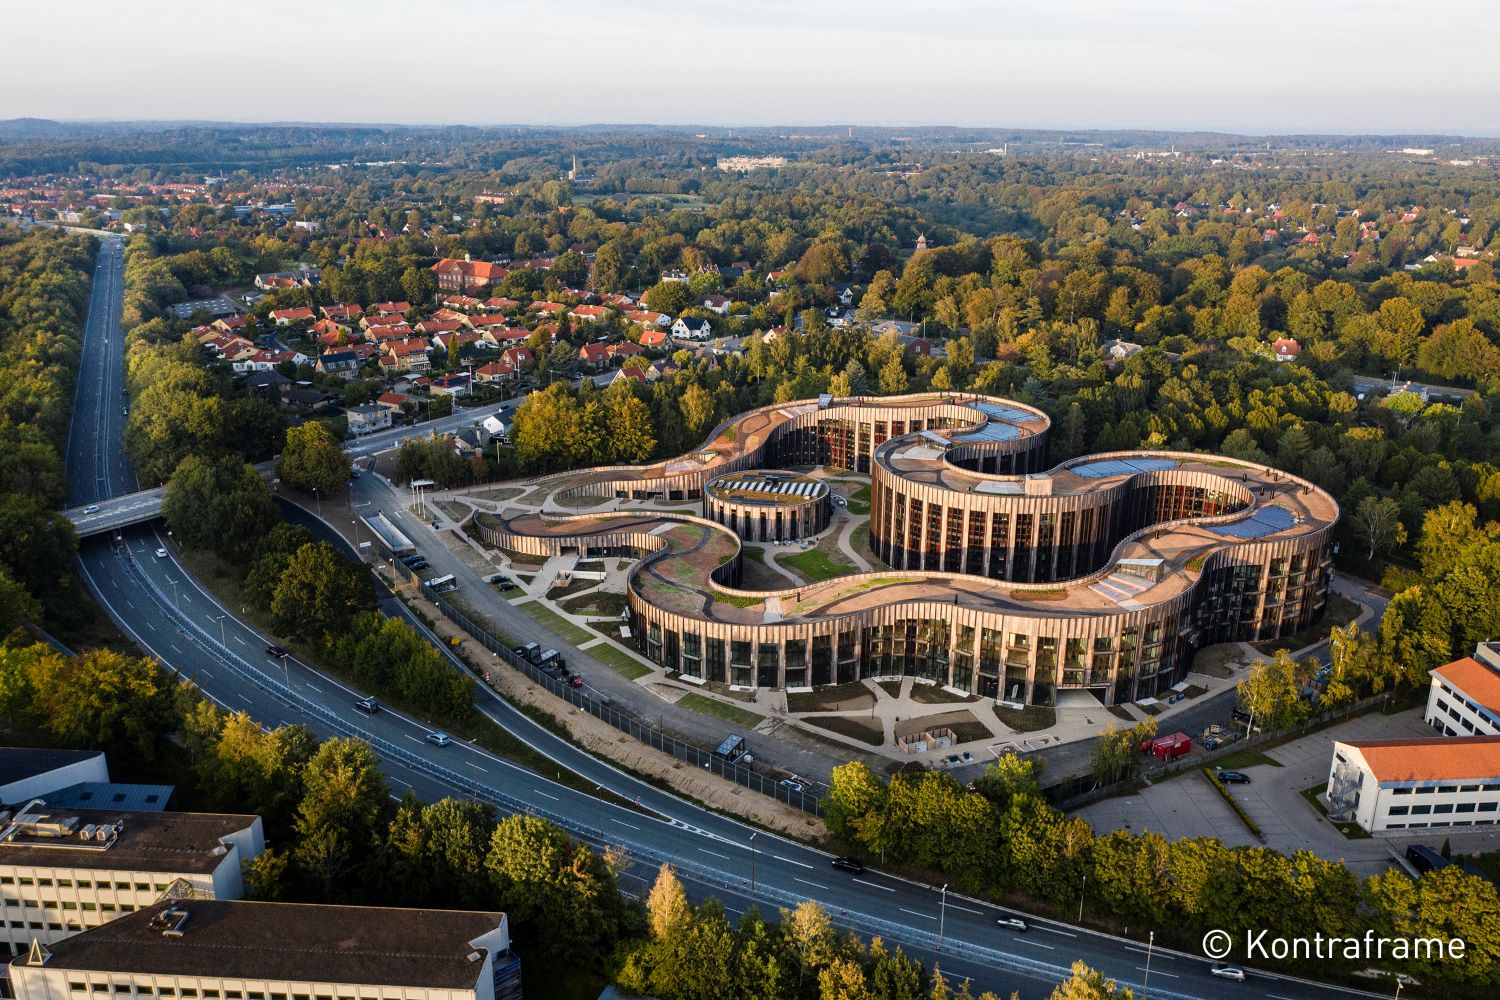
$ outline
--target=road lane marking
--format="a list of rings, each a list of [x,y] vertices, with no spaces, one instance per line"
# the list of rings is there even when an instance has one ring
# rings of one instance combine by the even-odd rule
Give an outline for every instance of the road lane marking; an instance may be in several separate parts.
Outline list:
[[[1124,949],[1142,954],[1150,954],[1159,960],[1167,961],[1171,960],[1175,960],[1175,956],[1156,952],[1133,945],[1126,945]]]
[[[404,734],[407,738],[420,745],[424,744],[425,740],[424,739],[420,739],[409,734]]]
[[[1165,976],[1169,978],[1181,978],[1178,975],[1164,972],[1164,971],[1157,970],[1157,974],[1161,976]],[[1145,972],[1150,971],[1143,967],[1136,967],[1137,971],[1141,971]]]
[[[775,855],[771,855],[777,860],[802,867],[810,870],[815,867],[812,865]]]
[[[964,911],[973,914],[982,916],[986,915],[983,912],[956,904],[950,903],[947,904],[947,908]]]
[[[304,681],[304,686],[308,688],[317,693],[322,694],[321,690],[310,682],[308,681]]]
[[[854,878],[852,881],[885,891],[894,893],[897,890],[893,887],[890,887],[877,884],[858,878]]]
[[[730,858],[722,854],[699,847],[698,850],[703,853],[728,861],[733,860]]]
[[[236,635],[234,638],[236,642],[237,642],[243,646],[247,645],[241,636]]]
[[[1031,946],[1041,948],[1047,950],[1055,950],[1055,946],[1047,945],[1041,943],[1027,938],[1023,936],[1013,935],[1011,940],[1017,943],[1025,943]]]
[[[633,830],[639,831],[640,828],[611,817],[610,816],[609,821]]]
[[[1037,925],[1034,929],[1072,938],[1078,937],[1076,933],[1053,928],[1045,926]]]
[[[809,886],[826,891],[829,887],[806,880],[795,876],[793,880]]]
[[[553,801],[560,802],[560,798],[535,789],[534,794],[540,795]]]
[[[906,908],[898,908],[903,912],[916,916],[935,921],[938,920],[938,916],[910,910]]]

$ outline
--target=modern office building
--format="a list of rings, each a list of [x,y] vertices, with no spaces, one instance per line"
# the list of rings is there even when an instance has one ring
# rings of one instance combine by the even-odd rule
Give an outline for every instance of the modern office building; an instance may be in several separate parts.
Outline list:
[[[102,751],[85,751],[36,748],[0,747],[0,803],[24,802],[76,784],[109,782],[109,775],[106,756]]]
[[[818,535],[828,526],[830,515],[830,488],[824,480],[799,473],[756,470],[723,475],[707,484],[703,498],[704,516],[726,526],[743,540],[753,542],[794,541]]]
[[[1326,792],[1330,817],[1337,822],[1353,822],[1371,833],[1398,830],[1416,830],[1495,825],[1500,819],[1500,735],[1444,738],[1413,738],[1351,742],[1336,741]]]
[[[520,1000],[520,961],[512,954],[505,913],[290,904],[212,900],[174,901],[145,909],[49,946],[39,942],[9,964],[15,1000],[81,1000],[100,996],[200,1000]]]
[[[52,809],[40,800],[0,811],[0,932],[14,955],[35,939],[48,945],[156,903],[163,895],[234,900],[243,894],[241,864],[265,850],[261,819],[251,815]]]
[[[1500,644],[1488,642],[1478,644],[1474,657],[1465,657],[1436,668],[1430,671],[1431,682],[1424,720],[1436,730],[1448,736],[1480,735],[1500,736]]]
[[[1195,650],[1209,643],[1287,636],[1319,618],[1326,600],[1338,507],[1327,493],[1305,480],[1256,464],[1217,456],[1164,452],[1123,452],[1081,457],[1042,471],[1048,418],[1032,407],[993,398],[921,395],[872,399],[802,401],[754,410],[720,426],[699,450],[670,462],[567,473],[546,481],[554,501],[593,497],[696,499],[708,485],[707,519],[666,512],[476,515],[477,526],[486,543],[544,557],[567,551],[643,555],[628,577],[627,599],[633,634],[644,655],[673,671],[742,688],[801,688],[902,674],[930,679],[958,691],[1014,703],[1053,705],[1059,690],[1088,691],[1106,705],[1159,694],[1181,680]],[[871,481],[870,545],[889,568],[765,592],[741,589],[739,543],[715,515],[714,483],[733,482],[745,470],[830,465],[869,474]]]

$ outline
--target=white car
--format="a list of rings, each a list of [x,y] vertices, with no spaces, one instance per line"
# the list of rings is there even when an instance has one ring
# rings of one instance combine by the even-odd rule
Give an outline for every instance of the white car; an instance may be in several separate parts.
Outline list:
[[[168,554],[167,550],[164,548],[157,548],[155,551],[156,558],[161,559],[167,558]]]
[[[998,926],[1024,932],[1028,930],[1028,926],[1024,920],[1018,917],[1003,917],[996,920]]]
[[[90,505],[85,507],[83,513],[85,515],[91,515],[97,513],[100,509],[98,505]]]
[[[1212,976],[1244,982],[1246,976],[1245,972],[1242,968],[1222,963],[1215,963],[1210,970]]]
[[[434,731],[426,734],[426,740],[431,743],[440,747],[444,747],[450,744],[451,740],[447,735],[441,732]]]

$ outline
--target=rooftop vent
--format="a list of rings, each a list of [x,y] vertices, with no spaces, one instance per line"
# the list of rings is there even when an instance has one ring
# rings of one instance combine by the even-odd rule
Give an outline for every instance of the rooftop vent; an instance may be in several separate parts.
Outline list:
[[[149,921],[149,925],[151,929],[159,931],[165,937],[183,937],[183,928],[189,918],[190,914],[188,910],[176,907],[171,907],[161,911]]]
[[[467,960],[472,963],[480,961],[483,957],[482,953],[477,950],[473,950],[467,956]]]

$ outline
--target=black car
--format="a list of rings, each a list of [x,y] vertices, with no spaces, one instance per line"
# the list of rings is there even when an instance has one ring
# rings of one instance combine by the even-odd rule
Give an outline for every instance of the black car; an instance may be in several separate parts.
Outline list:
[[[847,857],[835,857],[831,863],[832,867],[855,874],[862,874],[866,868],[858,859]]]
[[[1217,772],[1217,776],[1222,783],[1227,784],[1247,784],[1251,783],[1251,778],[1247,775],[1241,772],[1229,770],[1221,770]]]
[[[420,570],[428,567],[428,563],[425,559],[419,558],[417,560],[407,563],[409,568],[414,571]]]
[[[280,659],[286,657],[289,653],[283,648],[274,644],[266,647],[265,654],[275,659]]]
[[[374,697],[368,697],[354,702],[354,707],[363,713],[369,715],[374,715],[380,710],[380,706]]]
[[[416,562],[426,562],[423,556],[419,554],[413,554],[402,558],[402,562],[408,566],[410,566]]]

